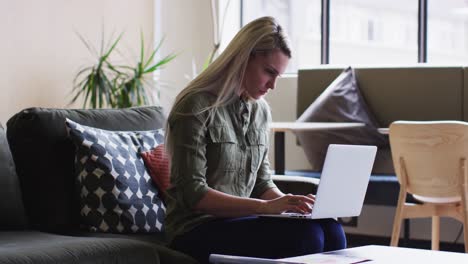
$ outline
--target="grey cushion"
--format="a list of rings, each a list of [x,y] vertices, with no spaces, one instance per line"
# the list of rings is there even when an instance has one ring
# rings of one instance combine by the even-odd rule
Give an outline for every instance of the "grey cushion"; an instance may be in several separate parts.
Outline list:
[[[164,233],[141,233],[129,235],[123,234],[97,233],[88,233],[80,232],[73,235],[79,236],[94,237],[117,238],[123,238],[151,243],[155,248],[157,248],[161,263],[169,263],[194,264],[198,263],[195,259],[181,252],[171,249],[166,246],[166,239]]]
[[[11,155],[10,150],[3,127],[0,123],[0,185],[1,189],[0,194],[0,230],[6,230],[23,229],[26,225],[26,219],[17,175],[15,170],[15,166]]]
[[[79,226],[79,204],[75,186],[75,173],[74,168],[75,148],[66,131],[65,118],[69,118],[84,125],[110,130],[154,130],[163,127],[165,118],[160,107],[139,107],[126,109],[105,109],[93,110],[32,108],[23,110],[11,118],[7,124],[7,137],[17,169],[17,173],[20,181],[24,204],[28,217],[29,222],[34,229],[59,232],[68,231]]]
[[[0,232],[0,263],[13,263],[17,264],[26,263],[33,263],[37,264],[46,263],[58,263],[62,264],[73,263],[133,263],[138,264],[149,263],[153,264],[160,263],[159,251],[158,248],[148,243],[133,240],[116,238],[93,238],[64,236],[31,231],[26,232]]]
[[[386,136],[380,134],[377,130],[379,126],[374,116],[369,108],[360,92],[355,76],[354,70],[350,67],[344,70],[304,112],[298,119],[297,122],[358,122],[365,123],[367,127],[334,130],[318,131],[304,131],[296,132],[299,141],[314,171],[321,171],[323,166],[325,155],[329,144],[351,144],[374,145],[381,147],[388,146],[388,140]],[[376,173],[375,166],[373,172]]]

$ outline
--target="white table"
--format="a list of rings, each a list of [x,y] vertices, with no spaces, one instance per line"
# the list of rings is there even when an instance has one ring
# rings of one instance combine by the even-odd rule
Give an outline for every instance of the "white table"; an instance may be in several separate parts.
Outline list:
[[[282,259],[281,260],[308,264],[309,263],[361,263],[356,261],[362,260],[360,261],[369,260],[362,263],[373,263],[379,264],[388,263],[411,263],[436,264],[444,263],[449,264],[468,263],[468,254],[442,251],[435,251],[420,249],[370,245],[366,246],[345,249],[326,253],[314,254],[303,256]],[[321,261],[319,260],[325,260],[328,258],[329,262]]]
[[[279,175],[283,175],[285,171],[285,131],[305,131],[328,130],[332,130],[351,128],[363,127],[366,125],[364,123],[344,122],[273,122],[270,124],[270,128],[274,133],[274,140],[275,148],[274,146],[275,168],[275,174]]]

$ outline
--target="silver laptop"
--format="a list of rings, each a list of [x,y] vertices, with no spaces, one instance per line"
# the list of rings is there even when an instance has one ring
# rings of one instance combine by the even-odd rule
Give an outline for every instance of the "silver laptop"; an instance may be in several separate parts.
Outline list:
[[[341,145],[331,144],[328,148],[321,176],[312,211],[310,214],[287,213],[267,215],[262,214],[258,216],[269,217],[306,218],[315,219],[344,217],[360,216],[377,149],[377,146],[357,145]]]

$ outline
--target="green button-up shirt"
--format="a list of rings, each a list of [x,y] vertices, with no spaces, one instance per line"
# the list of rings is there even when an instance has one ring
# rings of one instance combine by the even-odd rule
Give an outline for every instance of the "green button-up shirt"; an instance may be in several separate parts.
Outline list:
[[[264,100],[248,101],[239,98],[233,103],[218,108],[212,119],[207,121],[208,111],[197,115],[175,115],[168,120],[170,135],[174,142],[174,148],[171,160],[171,186],[168,191],[166,225],[166,233],[170,240],[203,222],[214,218],[214,216],[197,212],[193,208],[210,188],[232,195],[243,197],[260,197],[266,190],[276,187],[271,179],[268,157],[268,123],[270,119],[269,107]],[[183,101],[175,111],[183,113],[197,113],[214,103],[216,97],[209,93],[200,93]]]

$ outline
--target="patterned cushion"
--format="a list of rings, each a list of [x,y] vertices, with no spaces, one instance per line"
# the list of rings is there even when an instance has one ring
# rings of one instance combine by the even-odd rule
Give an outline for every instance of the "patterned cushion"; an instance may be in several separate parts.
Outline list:
[[[99,129],[82,125],[67,119],[66,123],[70,136],[77,147],[75,163],[82,220],[82,224],[92,231],[116,233],[156,232],[162,231],[166,208],[157,195],[158,191],[147,172],[142,159],[139,153],[153,148],[163,141],[164,133],[162,129],[151,131],[111,131]]]
[[[160,145],[150,151],[142,152],[141,155],[143,159],[153,181],[157,186],[161,194],[160,198],[164,199],[166,191],[169,187],[170,183],[170,163],[169,158],[165,150],[164,144],[160,144]]]

